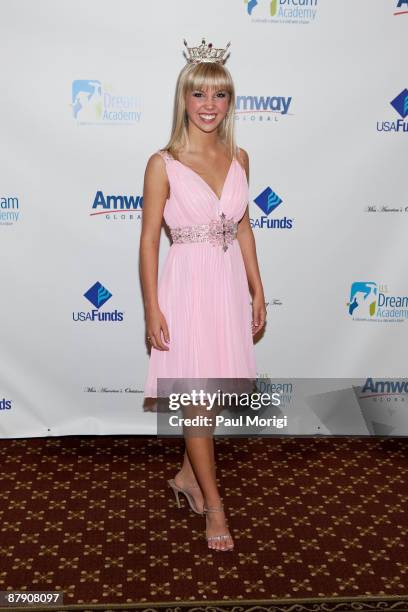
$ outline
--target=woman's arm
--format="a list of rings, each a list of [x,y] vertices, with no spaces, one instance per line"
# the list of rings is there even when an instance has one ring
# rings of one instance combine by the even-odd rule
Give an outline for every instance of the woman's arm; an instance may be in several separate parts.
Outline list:
[[[249,285],[252,294],[253,302],[253,334],[257,333],[264,325],[266,318],[266,312],[264,292],[259,270],[255,241],[249,218],[249,207],[247,206],[245,213],[238,225],[237,238],[239,242],[243,258]],[[249,183],[249,160],[247,152],[241,148],[241,163],[244,167]]]
[[[163,160],[159,154],[155,153],[149,158],[144,175],[143,204],[142,226],[141,230],[139,256],[142,287],[146,318],[147,332],[150,337],[152,346],[160,350],[170,350],[162,341],[161,333],[162,331],[167,343],[170,340],[166,321],[160,310],[158,299],[158,257],[161,227],[164,207],[169,191],[169,184]]]

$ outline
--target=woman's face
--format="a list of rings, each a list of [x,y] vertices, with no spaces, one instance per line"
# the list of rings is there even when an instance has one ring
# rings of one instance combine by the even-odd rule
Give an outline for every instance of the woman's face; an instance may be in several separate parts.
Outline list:
[[[189,120],[196,126],[203,131],[210,132],[218,128],[218,127],[228,112],[230,100],[230,94],[225,90],[218,90],[206,88],[202,90],[192,90],[186,94],[186,110]]]

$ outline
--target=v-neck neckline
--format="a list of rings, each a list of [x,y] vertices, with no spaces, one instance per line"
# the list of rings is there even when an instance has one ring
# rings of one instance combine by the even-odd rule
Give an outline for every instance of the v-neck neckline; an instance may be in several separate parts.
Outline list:
[[[235,155],[231,162],[227,173],[225,178],[221,192],[220,197],[216,194],[212,187],[203,179],[201,175],[189,166],[178,160],[172,157],[173,161],[177,162],[181,165],[189,170],[201,180],[213,194],[217,200],[217,202],[221,202],[225,189],[233,164],[236,160]]]

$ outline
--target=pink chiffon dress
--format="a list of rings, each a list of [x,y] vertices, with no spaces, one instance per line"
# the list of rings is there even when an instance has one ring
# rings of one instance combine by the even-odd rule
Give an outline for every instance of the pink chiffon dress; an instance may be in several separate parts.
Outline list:
[[[236,237],[227,244],[219,240],[195,242],[173,242],[168,250],[158,282],[158,296],[159,306],[167,321],[170,338],[169,351],[161,351],[152,346],[144,390],[144,398],[158,398],[158,379],[202,379],[237,378],[256,379],[256,369],[252,330],[252,307],[246,272],[239,242]],[[174,158],[166,151],[158,151],[164,160],[170,186],[170,195],[165,204],[163,217],[171,231],[180,231],[190,237],[195,232],[193,227],[218,223],[223,219],[230,223],[238,223],[245,212],[249,197],[249,190],[245,171],[235,155],[232,161],[219,199],[201,176],[189,167]]]

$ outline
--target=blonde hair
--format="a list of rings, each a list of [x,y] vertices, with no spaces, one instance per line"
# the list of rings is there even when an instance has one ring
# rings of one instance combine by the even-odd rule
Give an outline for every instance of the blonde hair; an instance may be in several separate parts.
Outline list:
[[[174,101],[173,122],[170,139],[164,149],[169,151],[171,155],[177,159],[179,151],[188,145],[188,119],[185,102],[186,94],[194,90],[201,90],[207,87],[225,91],[229,93],[230,101],[228,112],[218,127],[218,134],[221,142],[225,144],[232,160],[236,152],[236,147],[234,129],[235,95],[235,89],[231,75],[227,68],[221,64],[213,62],[202,62],[197,64],[186,64],[178,76]]]

